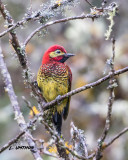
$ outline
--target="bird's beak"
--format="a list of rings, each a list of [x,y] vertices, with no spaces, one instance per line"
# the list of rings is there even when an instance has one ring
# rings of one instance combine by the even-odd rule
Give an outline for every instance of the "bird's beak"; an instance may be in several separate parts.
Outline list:
[[[62,63],[63,63],[69,58],[75,55],[71,53],[65,53],[61,56],[64,57],[58,61]]]
[[[67,57],[68,58],[72,56],[74,56],[76,55],[71,53],[67,53],[63,55],[65,56],[63,57]]]

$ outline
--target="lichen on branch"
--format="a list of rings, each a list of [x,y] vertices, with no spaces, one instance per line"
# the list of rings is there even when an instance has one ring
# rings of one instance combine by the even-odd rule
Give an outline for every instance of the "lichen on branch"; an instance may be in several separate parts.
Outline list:
[[[114,17],[115,17],[118,11],[118,5],[115,3],[111,3],[111,4],[108,8],[108,18],[107,19],[109,20],[110,24],[108,28],[108,30],[106,30],[105,37],[106,41],[107,40],[110,38],[113,27],[115,23],[114,21]]]

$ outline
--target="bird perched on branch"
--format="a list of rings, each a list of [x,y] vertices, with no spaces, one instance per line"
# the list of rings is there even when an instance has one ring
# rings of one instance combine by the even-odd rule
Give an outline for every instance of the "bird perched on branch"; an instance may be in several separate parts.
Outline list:
[[[52,46],[45,52],[42,60],[42,64],[40,68],[39,69],[37,77],[37,82],[43,96],[48,103],[58,97],[59,100],[59,95],[63,95],[70,91],[71,90],[72,74],[71,70],[70,69],[65,63],[65,62],[69,57],[74,56],[74,55],[75,54],[67,53],[63,46],[57,45],[53,45],[55,46]],[[45,114],[46,119],[50,119],[55,126],[56,129],[59,134],[61,134],[62,118],[62,116],[64,120],[66,119],[68,115],[69,109],[70,98],[66,98],[50,109],[48,110],[47,111],[46,116]]]

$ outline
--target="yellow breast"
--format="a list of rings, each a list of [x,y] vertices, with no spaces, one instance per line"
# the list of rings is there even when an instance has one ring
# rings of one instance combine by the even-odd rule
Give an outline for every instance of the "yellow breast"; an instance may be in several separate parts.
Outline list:
[[[37,76],[37,81],[38,85],[41,90],[43,96],[47,102],[49,102],[53,100],[59,95],[63,95],[67,93],[68,91],[68,76],[66,72],[63,76],[62,76],[50,75],[52,76],[48,75],[48,76],[43,73],[41,69],[40,69]],[[59,104],[55,106],[55,107],[59,113],[62,112],[63,108],[65,107],[68,100],[69,99],[66,99],[64,100]]]

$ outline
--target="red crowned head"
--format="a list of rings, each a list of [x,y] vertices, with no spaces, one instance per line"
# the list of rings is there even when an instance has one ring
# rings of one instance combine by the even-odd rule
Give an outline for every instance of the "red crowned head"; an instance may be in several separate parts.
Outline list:
[[[63,63],[70,57],[75,55],[73,54],[65,52],[67,51],[64,49],[65,48],[59,45],[54,45],[52,46],[45,52],[42,60],[42,64],[46,64],[52,62],[56,62],[54,61]]]

